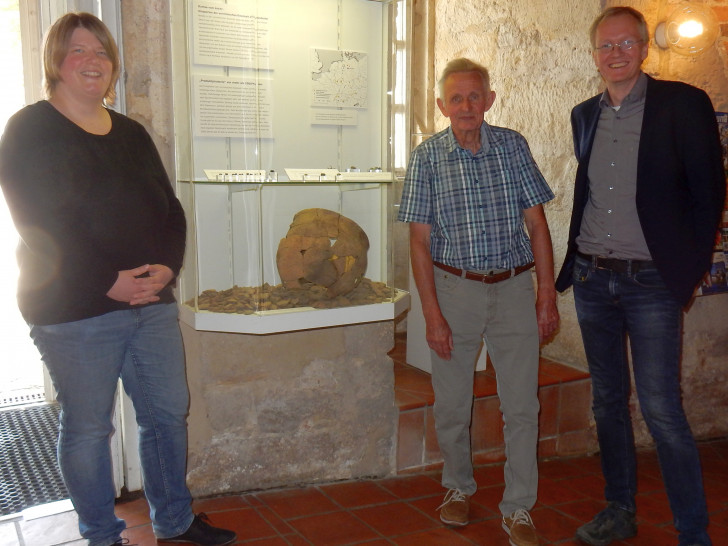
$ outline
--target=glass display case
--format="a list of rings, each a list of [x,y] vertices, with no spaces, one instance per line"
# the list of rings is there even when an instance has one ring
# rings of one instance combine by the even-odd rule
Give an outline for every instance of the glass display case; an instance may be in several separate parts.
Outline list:
[[[262,334],[392,319],[407,309],[410,297],[393,284],[393,169],[392,165],[393,89],[396,78],[392,32],[405,2],[360,0],[188,0],[172,7],[173,72],[175,107],[177,190],[188,220],[188,249],[178,288],[182,320],[199,330]]]

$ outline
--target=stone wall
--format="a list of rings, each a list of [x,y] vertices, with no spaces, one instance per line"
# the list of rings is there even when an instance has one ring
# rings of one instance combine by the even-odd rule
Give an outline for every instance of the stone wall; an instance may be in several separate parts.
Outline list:
[[[728,380],[725,371],[728,360],[728,330],[726,326],[725,311],[728,306],[728,294],[697,297],[685,313],[683,343],[682,380],[684,406],[695,435],[699,438],[711,438],[725,436],[728,432],[728,421],[722,417],[728,414]],[[645,72],[658,79],[679,80],[704,89],[710,96],[716,111],[728,112],[728,8],[724,0],[706,0],[700,3],[714,11],[721,25],[721,33],[714,47],[707,49],[698,56],[690,57],[677,54],[669,50],[663,50],[651,41],[648,57],[643,66]],[[606,6],[627,5],[639,10],[645,15],[651,37],[658,23],[670,15],[678,4],[678,0],[607,0]],[[651,439],[639,414],[639,406],[635,397],[633,407],[637,425],[635,433],[638,443],[645,445],[651,443]]]
[[[170,13],[169,0],[149,0],[145,2],[121,2],[123,34],[122,41],[124,61],[124,72],[121,76],[125,82],[127,113],[131,118],[143,124],[151,136],[160,153],[163,162],[172,180],[175,179],[174,135],[173,112],[171,47],[170,40]]]
[[[495,103],[485,118],[490,123],[515,129],[526,137],[534,157],[556,196],[545,208],[552,235],[557,269],[564,255],[571,209],[573,181],[576,165],[573,153],[569,115],[573,106],[596,93],[600,80],[591,60],[587,36],[587,21],[592,21],[600,11],[599,2],[576,0],[483,0],[465,1],[436,0],[436,39],[434,63],[437,77],[450,59],[463,56],[476,60],[490,69],[491,87],[496,93]],[[543,354],[554,360],[585,368],[584,352],[574,310],[572,294],[570,290],[558,299],[561,318],[560,333],[554,342],[544,347]],[[438,112],[435,120],[438,130],[448,126],[448,121]]]
[[[603,90],[602,83],[590,54],[588,33],[589,25],[605,5],[629,5],[645,13],[652,36],[656,24],[671,12],[678,0],[616,0],[608,2],[571,0],[436,0],[434,63],[438,74],[450,59],[461,56],[471,57],[489,67],[497,101],[485,117],[489,123],[510,127],[521,132],[528,140],[535,158],[557,197],[545,207],[552,234],[557,270],[563,259],[571,210],[575,164],[573,157],[569,115],[571,107]],[[683,387],[686,411],[697,437],[708,438],[728,434],[728,422],[715,416],[725,415],[728,408],[728,383],[723,372],[728,357],[727,330],[724,317],[728,294],[697,298],[685,316],[683,362]],[[701,87],[709,93],[717,111],[728,111],[728,37],[719,37],[716,47],[696,58],[681,57],[651,45],[649,56],[643,68],[649,74],[662,79],[677,79]],[[561,328],[555,340],[543,348],[544,356],[578,367],[587,368],[574,308],[572,290],[559,297]],[[652,441],[641,420],[636,399],[633,406],[637,424],[637,442],[642,446]],[[722,1],[708,0],[703,4],[713,7],[726,30],[728,19],[728,9]],[[437,112],[435,120],[438,129],[447,127],[447,120]]]
[[[268,335],[248,335],[196,331],[183,324],[191,396],[188,483],[194,495],[253,490],[303,483],[312,483],[390,474],[394,468],[397,410],[394,404],[394,382],[393,363],[387,355],[394,343],[393,323],[390,321]]]

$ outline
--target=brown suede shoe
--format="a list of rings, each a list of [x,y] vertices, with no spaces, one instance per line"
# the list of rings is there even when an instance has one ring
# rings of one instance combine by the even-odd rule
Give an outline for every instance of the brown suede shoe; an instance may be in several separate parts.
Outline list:
[[[470,497],[457,489],[450,489],[445,496],[443,502],[438,508],[440,511],[440,518],[443,523],[456,526],[466,526],[469,522],[469,513]]]
[[[503,518],[502,526],[510,538],[510,546],[539,546],[539,539],[537,535],[531,518],[527,510],[523,509],[519,509],[510,515]]]

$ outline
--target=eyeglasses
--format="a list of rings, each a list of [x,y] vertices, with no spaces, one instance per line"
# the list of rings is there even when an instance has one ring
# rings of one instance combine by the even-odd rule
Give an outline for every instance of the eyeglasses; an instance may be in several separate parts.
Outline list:
[[[606,43],[593,49],[600,54],[607,54],[612,52],[616,48],[622,51],[626,51],[630,50],[637,44],[643,42],[643,40],[634,40],[628,39],[621,42],[613,44],[611,43]]]

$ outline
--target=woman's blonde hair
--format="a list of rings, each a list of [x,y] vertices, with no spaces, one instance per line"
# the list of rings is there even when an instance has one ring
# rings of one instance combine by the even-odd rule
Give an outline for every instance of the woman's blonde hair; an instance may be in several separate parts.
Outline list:
[[[78,28],[84,28],[89,31],[99,40],[112,64],[112,73],[109,86],[104,96],[104,102],[107,106],[113,104],[115,99],[115,86],[120,73],[120,60],[117,46],[110,32],[103,22],[94,15],[84,12],[72,12],[60,17],[47,31],[44,42],[43,64],[44,68],[44,90],[47,98],[51,98],[60,79],[60,68],[66,57],[73,32]]]

